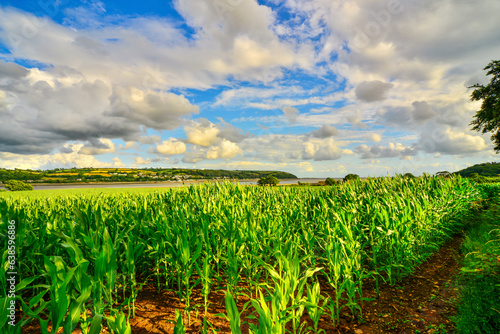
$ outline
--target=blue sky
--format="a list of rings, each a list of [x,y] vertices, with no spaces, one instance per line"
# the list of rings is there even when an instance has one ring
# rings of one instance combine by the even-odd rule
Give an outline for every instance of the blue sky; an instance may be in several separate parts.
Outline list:
[[[111,167],[169,167],[282,170],[304,177],[341,177],[348,173],[371,176],[410,172],[417,175],[424,172],[455,171],[476,163],[500,160],[493,151],[489,136],[471,131],[469,124],[479,104],[470,102],[470,85],[489,81],[482,69],[500,54],[500,23],[496,18],[500,5],[497,0],[484,0],[480,6],[472,2],[416,0],[356,1],[316,0],[218,0],[70,1],[62,0],[22,1],[3,0],[0,6],[0,168]]]

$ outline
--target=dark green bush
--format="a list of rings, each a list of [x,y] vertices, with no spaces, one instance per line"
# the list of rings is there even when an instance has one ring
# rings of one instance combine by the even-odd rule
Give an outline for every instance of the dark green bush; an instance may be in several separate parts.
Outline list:
[[[344,182],[349,181],[356,181],[360,180],[360,179],[359,175],[355,174],[349,174],[345,176],[343,180]]]
[[[5,185],[6,188],[11,191],[28,191],[33,190],[33,186],[29,184],[25,183],[21,181],[13,180],[9,180]]]
[[[338,181],[332,178],[328,177],[325,181],[325,183],[327,186],[331,186],[335,185],[339,183]]]
[[[263,177],[258,180],[258,185],[263,186],[267,185],[271,186],[275,186],[279,184],[280,181],[275,177],[273,176],[269,176],[267,177]]]

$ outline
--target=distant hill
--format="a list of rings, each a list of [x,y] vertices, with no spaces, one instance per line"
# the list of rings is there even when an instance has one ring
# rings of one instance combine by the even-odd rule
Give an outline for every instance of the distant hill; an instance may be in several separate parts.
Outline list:
[[[463,177],[468,177],[471,173],[476,173],[481,176],[491,177],[494,176],[500,176],[500,163],[496,162],[492,162],[488,163],[478,164],[464,169],[456,172],[453,174],[458,174],[462,176]]]
[[[133,182],[156,181],[173,181],[194,180],[217,179],[257,179],[262,177],[273,176],[279,179],[295,179],[298,177],[288,172],[277,171],[211,170],[172,168],[146,168],[142,169],[124,168],[72,168],[68,169],[58,168],[59,169],[47,170],[0,169],[0,182],[4,182],[11,180],[16,180],[28,182],[57,183],[103,182]]]

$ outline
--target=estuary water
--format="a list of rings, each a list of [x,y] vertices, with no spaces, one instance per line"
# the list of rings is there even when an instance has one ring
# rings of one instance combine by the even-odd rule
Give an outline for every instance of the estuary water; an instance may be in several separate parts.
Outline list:
[[[195,181],[175,182],[158,182],[136,183],[85,183],[63,184],[50,184],[40,185],[31,183],[35,190],[47,190],[70,189],[102,188],[162,188],[179,187],[202,184],[208,182],[221,182],[223,181],[207,180],[202,181]],[[297,179],[281,179],[279,185],[285,185],[298,184],[298,182],[307,183],[315,183],[326,180],[324,178],[301,178]],[[257,185],[257,179],[252,180],[238,180],[237,182],[241,185]],[[0,189],[5,189],[1,184]]]

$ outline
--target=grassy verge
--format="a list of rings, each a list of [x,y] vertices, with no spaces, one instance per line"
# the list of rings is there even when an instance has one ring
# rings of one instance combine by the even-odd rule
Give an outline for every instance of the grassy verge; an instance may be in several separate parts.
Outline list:
[[[468,231],[462,247],[465,256],[461,275],[459,279],[460,289],[460,299],[455,320],[458,333],[500,333],[500,185],[488,185],[482,191],[488,198],[488,203],[485,211],[477,217],[477,225]]]

